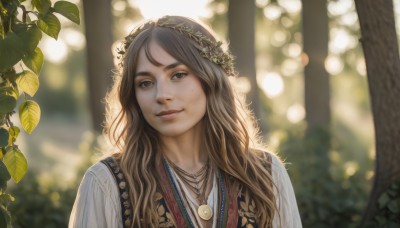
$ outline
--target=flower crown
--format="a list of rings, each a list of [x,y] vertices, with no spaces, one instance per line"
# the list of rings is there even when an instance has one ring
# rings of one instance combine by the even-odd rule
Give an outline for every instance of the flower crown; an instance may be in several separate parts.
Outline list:
[[[142,32],[150,26],[155,26],[172,29],[178,32],[195,41],[199,46],[197,48],[201,55],[213,63],[219,65],[225,72],[228,76],[235,75],[236,73],[233,62],[233,57],[228,51],[224,51],[221,46],[223,42],[219,41],[214,41],[205,35],[200,31],[194,31],[193,27],[183,22],[177,23],[172,20],[167,16],[160,18],[157,22],[151,21],[144,24],[138,28],[132,33],[126,37],[121,49],[118,50],[119,58],[120,59],[125,55],[126,51],[133,40]]]

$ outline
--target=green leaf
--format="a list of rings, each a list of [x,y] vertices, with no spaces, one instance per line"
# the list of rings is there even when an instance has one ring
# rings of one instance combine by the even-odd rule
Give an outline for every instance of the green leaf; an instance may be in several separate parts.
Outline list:
[[[8,206],[6,205],[9,205],[10,202],[15,201],[15,198],[10,194],[0,194],[0,204]]]
[[[73,22],[79,25],[80,24],[80,20],[79,11],[78,7],[74,4],[70,2],[64,1],[59,1],[54,4],[55,13],[56,12],[71,20]]]
[[[0,205],[0,227],[9,228],[11,227],[11,216],[9,212],[7,210],[3,205]]]
[[[388,208],[392,213],[396,214],[400,213],[400,204],[399,206],[398,201],[392,200],[392,201],[388,203]]]
[[[22,40],[15,33],[11,32],[9,32],[4,39],[0,39],[0,71],[3,71],[7,69],[12,67],[21,60],[24,54],[24,44]]]
[[[5,35],[5,33],[2,21],[1,16],[0,19],[0,39],[3,39]]]
[[[39,122],[40,120],[41,111],[39,106],[35,101],[31,100],[27,100],[20,105],[19,110],[19,115],[22,126],[25,131],[29,134],[33,131]]]
[[[7,181],[10,180],[11,177],[8,171],[6,166],[5,165],[1,159],[0,161],[0,193],[4,192],[6,190],[7,186]]]
[[[22,179],[25,174],[27,170],[27,161],[23,153],[16,147],[12,148],[12,149],[8,150],[3,159],[4,164],[6,165],[7,169],[11,176],[13,180],[17,183]]]
[[[42,18],[37,21],[37,23],[38,27],[45,33],[51,37],[52,37],[57,40],[59,32],[60,32],[61,26],[59,19],[53,14],[47,14]]]
[[[49,0],[32,0],[32,6],[36,8],[41,14],[46,14],[49,10],[51,6],[51,1]]]
[[[0,147],[4,147],[8,145],[8,141],[9,135],[8,131],[4,128],[0,128]],[[2,156],[3,155],[0,155],[0,160]]]
[[[39,87],[39,80],[37,75],[30,71],[23,71],[20,75],[16,80],[16,82],[19,88],[23,89],[21,90],[33,97],[37,91]]]
[[[0,87],[0,114],[4,114],[12,112],[16,106],[16,101],[17,101],[15,97],[9,94],[6,87]]]
[[[33,53],[29,53],[23,57],[23,61],[26,66],[38,75],[39,75],[43,64],[44,59],[43,54],[40,48],[38,46]]]
[[[388,203],[390,200],[390,198],[387,192],[385,192],[379,197],[378,202],[378,204],[380,209],[384,208]]]
[[[20,132],[20,129],[16,126],[12,126],[14,127],[10,127],[8,131],[10,136],[14,138],[17,138]]]
[[[18,127],[14,126],[12,127],[10,127],[8,131],[9,135],[8,144],[10,146],[14,145],[13,144],[16,140],[20,132],[20,129]]]
[[[34,53],[36,49],[38,44],[42,37],[42,33],[40,29],[35,25],[32,25],[27,28],[26,28],[22,31],[16,34],[20,37],[23,42],[24,46],[24,54]]]

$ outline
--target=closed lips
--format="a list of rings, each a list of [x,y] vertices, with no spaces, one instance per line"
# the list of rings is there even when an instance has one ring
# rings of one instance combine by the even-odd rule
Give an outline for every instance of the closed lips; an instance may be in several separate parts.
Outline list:
[[[166,111],[163,111],[156,114],[156,116],[160,116],[167,115],[180,112],[182,110],[170,110]]]

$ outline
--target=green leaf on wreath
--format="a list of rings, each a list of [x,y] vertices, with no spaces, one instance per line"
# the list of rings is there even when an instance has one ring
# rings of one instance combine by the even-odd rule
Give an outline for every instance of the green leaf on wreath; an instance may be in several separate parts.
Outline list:
[[[34,52],[26,54],[23,58],[23,61],[26,66],[38,75],[39,75],[43,64],[44,59],[43,54],[40,48],[38,47],[37,47]]]
[[[54,11],[58,13],[69,19],[73,22],[79,25],[80,24],[80,20],[79,11],[78,7],[74,4],[70,2],[64,1],[57,1],[54,5]]]
[[[27,100],[20,105],[19,110],[19,115],[22,127],[29,135],[33,131],[39,122],[40,120],[41,111],[39,106],[35,101],[31,100]]]
[[[9,88],[4,87],[0,87],[0,114],[4,114],[9,113],[13,111],[16,105],[16,98],[11,94],[9,94],[8,89]]]
[[[13,32],[9,32],[5,37],[4,39],[0,39],[0,71],[3,71],[7,69],[12,67],[21,60],[24,54],[24,44],[22,40],[14,33]]]
[[[41,14],[46,14],[49,10],[51,6],[51,1],[49,0],[32,0],[32,6],[36,8]]]
[[[61,26],[59,19],[53,14],[49,13],[50,14],[46,14],[43,18],[40,18],[37,22],[38,27],[45,33],[51,37],[52,37],[57,40],[59,32],[60,32]]]
[[[39,80],[37,75],[30,71],[23,71],[20,75],[16,80],[16,82],[19,88],[21,88],[21,90],[33,97],[37,91],[39,87]]]
[[[9,135],[8,131],[4,128],[0,128],[0,147],[4,147],[8,145],[8,141]],[[0,160],[2,156],[0,153]],[[0,152],[1,154],[1,150]]]
[[[3,158],[3,161],[7,168],[7,169],[11,176],[13,180],[17,183],[23,178],[27,170],[27,161],[24,155],[17,147],[12,147],[14,148],[9,149]]]
[[[0,227],[9,228],[13,227],[11,225],[11,216],[8,210],[2,205],[0,205]]]

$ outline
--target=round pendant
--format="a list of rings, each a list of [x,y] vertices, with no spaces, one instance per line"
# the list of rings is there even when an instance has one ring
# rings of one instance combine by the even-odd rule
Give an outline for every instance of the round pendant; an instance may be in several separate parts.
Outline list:
[[[200,218],[207,221],[208,220],[211,218],[212,218],[213,214],[211,207],[206,204],[202,205],[201,204],[199,208],[198,209],[198,214]]]

